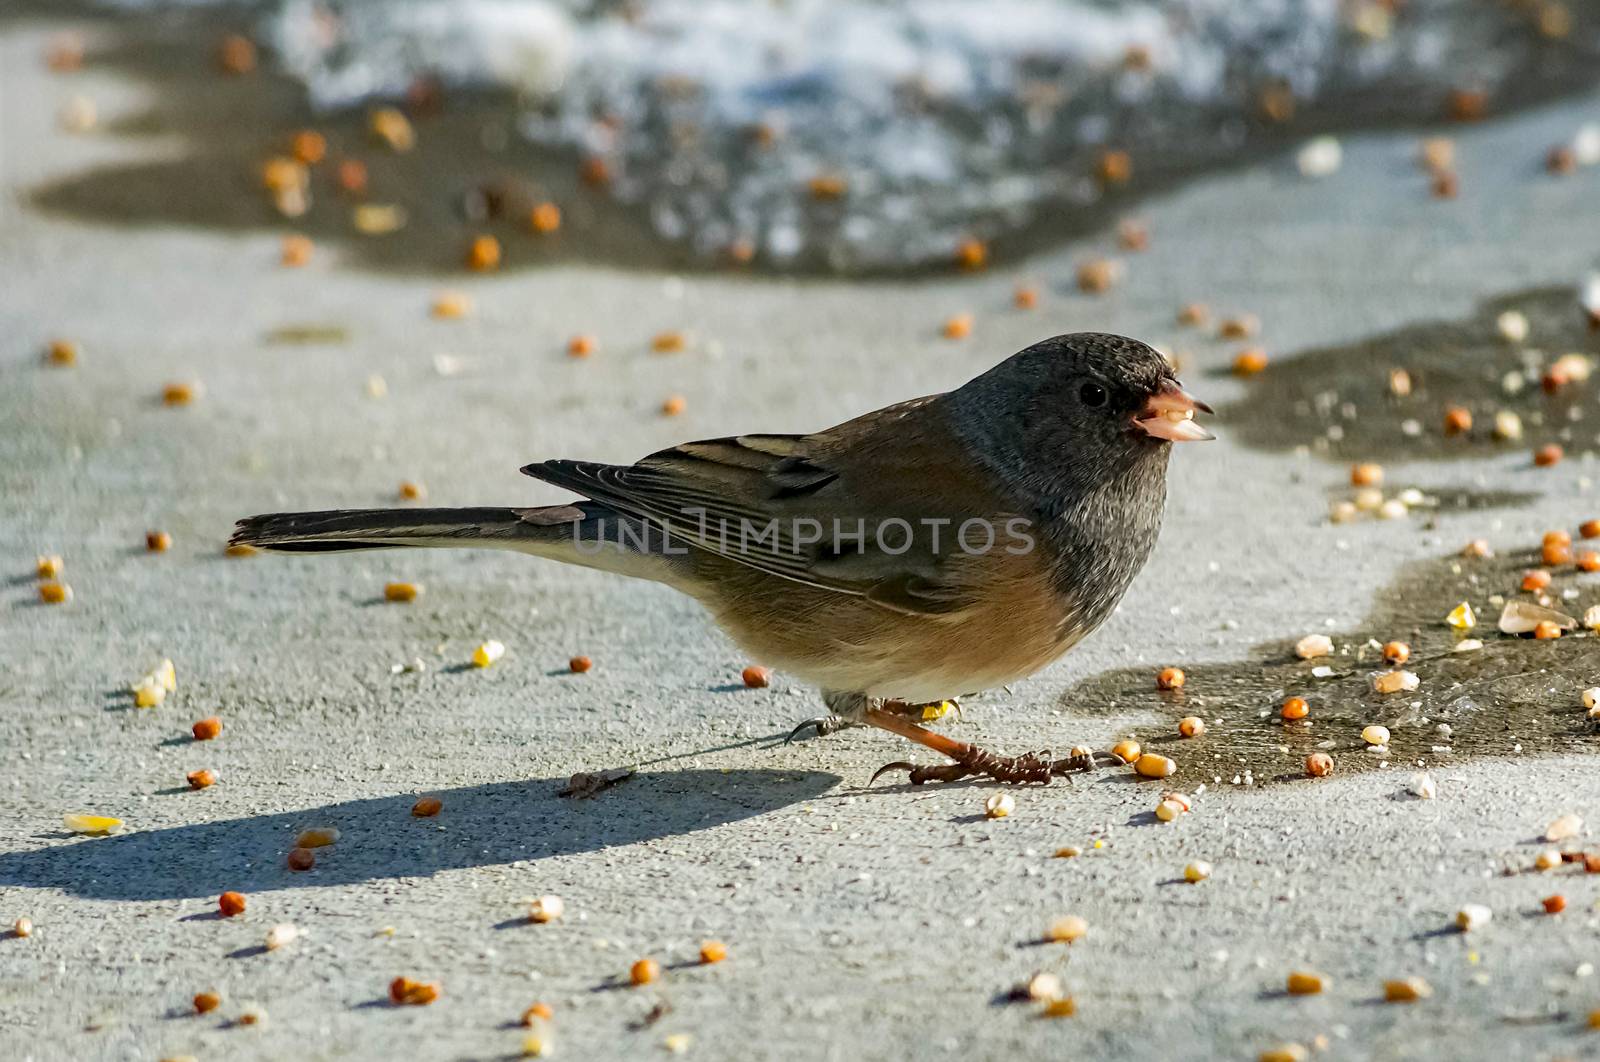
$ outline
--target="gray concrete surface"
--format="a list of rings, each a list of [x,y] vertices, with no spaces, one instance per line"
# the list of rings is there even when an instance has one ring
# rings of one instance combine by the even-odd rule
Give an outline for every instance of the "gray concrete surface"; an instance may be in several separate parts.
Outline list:
[[[1193,388],[1214,402],[1238,395],[1236,381],[1208,376],[1234,349],[1178,330],[1172,313],[1186,299],[1259,314],[1274,353],[1358,338],[1411,321],[1465,315],[1481,297],[1574,280],[1600,263],[1600,170],[1553,182],[1538,172],[1544,149],[1600,113],[1593,97],[1458,131],[1462,198],[1432,203],[1412,165],[1413,133],[1351,138],[1341,173],[1311,184],[1275,162],[1204,180],[1141,209],[1153,239],[1117,292],[1097,299],[1069,291],[1073,263],[1112,246],[1103,238],[971,278],[871,285],[648,275],[572,267],[471,279],[374,277],[324,255],[304,270],[279,269],[277,237],[88,226],[40,215],[25,198],[41,182],[172,144],[59,132],[53,115],[70,93],[92,96],[104,122],[139,111],[140,88],[94,72],[52,78],[38,60],[51,25],[13,24],[0,37],[0,787],[0,924],[31,917],[33,937],[0,939],[0,1057],[22,1059],[501,1058],[519,1051],[518,1014],[536,998],[551,1002],[562,1058],[654,1057],[679,1032],[696,1058],[897,1059],[911,1057],[1251,1058],[1274,1043],[1328,1037],[1327,1058],[1592,1057],[1600,1041],[1583,1020],[1600,1001],[1597,877],[1501,876],[1558,813],[1599,815],[1600,779],[1589,756],[1435,762],[1437,801],[1397,801],[1407,768],[1267,787],[1212,785],[1177,825],[1145,825],[1158,788],[1112,775],[1017,792],[1014,817],[982,820],[986,786],[862,791],[874,766],[907,752],[884,734],[850,733],[784,748],[770,740],[816,708],[808,690],[735,688],[744,660],[689,602],[661,589],[509,555],[423,552],[307,559],[222,557],[232,519],[269,508],[384,505],[402,478],[426,481],[433,504],[532,503],[560,497],[515,472],[527,460],[563,454],[624,461],[685,437],[816,428],[886,402],[955,385],[1042,334],[1090,328],[1129,332],[1184,352]],[[950,732],[1002,749],[1059,748],[1167,727],[1151,717],[1077,719],[1061,700],[1074,682],[1112,668],[1248,659],[1262,641],[1360,622],[1400,566],[1481,535],[1512,544],[1597,513],[1591,458],[1533,476],[1524,457],[1390,469],[1408,482],[1537,490],[1526,509],[1334,528],[1322,516],[1342,467],[1242,449],[1223,439],[1176,455],[1166,529],[1155,559],[1106,628],[1043,676],[972,702]],[[1059,971],[1080,1009],[1054,1022],[995,998],[1039,968]],[[641,955],[684,963],[707,936],[728,942],[725,964],[673,969],[647,989],[607,989]],[[168,656],[181,685],[161,708],[134,712],[118,692]],[[569,773],[634,764],[640,777],[587,803],[554,796]],[[282,866],[294,830],[328,823],[344,836],[309,874]],[[77,599],[60,609],[35,604],[32,558],[60,552]],[[392,976],[441,981],[444,998],[425,1009],[380,1004]],[[310,323],[347,327],[349,342],[319,346],[265,344],[270,329]],[[1385,977],[1425,975],[1438,995],[1413,1008],[1376,1004]],[[77,810],[121,816],[126,832],[110,839],[65,837],[60,816]],[[1091,933],[1074,947],[1027,945],[1061,913],[1087,917]],[[1490,904],[1497,919],[1470,938],[1439,932],[1462,902]],[[430,320],[428,302],[444,288],[469,291],[477,312],[459,323]],[[551,891],[569,904],[560,924],[525,925],[520,898]],[[1326,970],[1334,984],[1321,998],[1283,998],[1286,971]],[[78,369],[41,369],[40,344],[59,334],[83,344]],[[205,398],[181,411],[155,401],[166,380],[203,379]],[[652,356],[647,337],[665,327],[693,332],[689,353]],[[426,584],[414,606],[375,605],[385,580]],[[485,637],[510,647],[489,671],[457,668]],[[575,363],[560,348],[573,331],[596,332],[603,352]],[[297,923],[303,938],[271,954],[256,947],[275,922]],[[969,341],[940,340],[939,321],[960,310],[977,315]],[[210,745],[185,741],[190,722],[215,712],[227,729]],[[1046,286],[1038,312],[1009,309],[1018,278]],[[250,893],[245,918],[210,917],[226,888]],[[1171,883],[1194,858],[1215,863],[1215,878],[1195,888]],[[213,988],[226,1000],[213,1016],[188,1017],[189,997]],[[1571,905],[1559,919],[1529,914],[1558,887]],[[184,773],[205,766],[221,776],[208,791],[184,791]],[[171,531],[171,553],[144,554],[146,529]],[[228,1026],[250,1001],[269,1013],[261,1027]],[[407,814],[421,793],[445,803],[434,821]],[[681,418],[655,414],[668,393],[687,397]],[[587,676],[563,673],[575,652],[597,661]],[[439,353],[462,359],[460,376],[435,373]],[[389,383],[382,402],[363,393],[373,372]],[[416,656],[426,673],[390,674]]]

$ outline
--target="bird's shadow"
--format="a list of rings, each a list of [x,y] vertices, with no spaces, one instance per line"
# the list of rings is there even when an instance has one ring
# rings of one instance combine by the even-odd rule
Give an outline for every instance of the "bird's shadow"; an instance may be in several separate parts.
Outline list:
[[[50,839],[47,847],[0,853],[0,886],[52,888],[86,898],[136,900],[212,897],[230,889],[254,894],[288,888],[427,876],[445,870],[520,862],[606,849],[701,831],[816,798],[839,783],[839,777],[825,772],[764,770],[681,770],[639,774],[629,783],[588,801],[558,798],[565,777],[492,783],[433,792],[444,804],[440,816],[421,820],[410,815],[415,793],[346,801],[301,810],[75,840]],[[314,871],[296,873],[283,860],[297,830],[315,826],[334,826],[342,833],[337,845],[321,850]]]

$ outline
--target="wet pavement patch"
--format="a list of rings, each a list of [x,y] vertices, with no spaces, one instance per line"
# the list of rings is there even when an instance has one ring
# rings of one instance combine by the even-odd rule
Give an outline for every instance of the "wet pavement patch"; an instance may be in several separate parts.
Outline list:
[[[1600,354],[1600,333],[1592,330],[1573,288],[1535,289],[1496,298],[1465,320],[1422,323],[1349,345],[1315,349],[1273,363],[1245,381],[1248,396],[1221,411],[1233,439],[1250,446],[1279,452],[1307,446],[1314,454],[1334,460],[1449,460],[1507,454],[1530,456],[1536,447],[1559,442],[1570,455],[1596,450],[1600,423],[1596,415],[1597,376],[1571,380],[1547,392],[1544,377],[1561,356],[1579,352],[1591,365]],[[1514,342],[1502,334],[1501,315],[1520,314],[1527,322],[1526,338]],[[1520,439],[1496,436],[1496,413],[1514,413],[1521,426]],[[1468,411],[1472,426],[1456,434],[1445,431],[1446,413],[1456,406]],[[1400,386],[1393,379],[1397,370],[1406,374]]]
[[[1518,758],[1543,754],[1600,751],[1600,734],[1587,724],[1581,691],[1600,684],[1600,639],[1584,629],[1552,641],[1502,635],[1496,626],[1504,600],[1534,600],[1534,595],[1518,590],[1523,572],[1540,564],[1536,549],[1487,558],[1447,557],[1411,564],[1381,595],[1370,617],[1356,630],[1336,632],[1310,628],[1257,648],[1251,660],[1186,667],[1187,681],[1179,691],[1157,691],[1154,668],[1122,669],[1091,678],[1069,689],[1059,703],[1064,712],[1122,716],[1143,712],[1163,721],[1134,735],[1147,750],[1170,756],[1179,766],[1170,786],[1183,789],[1302,780],[1297,784],[1319,784],[1305,775],[1306,756],[1326,751],[1335,761],[1334,776],[1382,768],[1396,772],[1397,786],[1416,769],[1443,770],[1477,756]],[[1600,603],[1600,576],[1580,574],[1570,566],[1552,573],[1551,606],[1574,618]],[[1386,670],[1380,646],[1393,639],[1409,644],[1411,657],[1403,666],[1421,679],[1415,692],[1376,693],[1372,677]],[[1327,633],[1334,653],[1304,661],[1294,654],[1295,642],[1308,633]],[[1469,602],[1478,617],[1473,629],[1458,632],[1443,619],[1461,601]],[[1393,734],[1386,753],[1370,752],[1360,733],[1370,724],[1386,726]],[[1283,701],[1294,695],[1310,703],[1306,719],[1290,722],[1279,717]],[[1194,740],[1178,736],[1178,719],[1192,715],[1206,720],[1207,732]],[[1482,640],[1482,649],[1458,653],[1454,647],[1467,638]],[[1328,678],[1312,674],[1319,666],[1332,669]],[[1568,589],[1578,589],[1576,599],[1562,598]],[[1578,542],[1579,551],[1599,544]]]

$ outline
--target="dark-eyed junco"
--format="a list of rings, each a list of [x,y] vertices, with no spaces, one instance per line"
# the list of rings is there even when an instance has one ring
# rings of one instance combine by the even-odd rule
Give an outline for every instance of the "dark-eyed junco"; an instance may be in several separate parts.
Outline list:
[[[817,685],[838,721],[879,726],[941,752],[954,763],[912,771],[912,781],[983,774],[1005,781],[1047,781],[1052,773],[1083,766],[1082,756],[1052,761],[1045,753],[1001,758],[913,724],[913,708],[1020,680],[1051,663],[1106,619],[1153,549],[1163,513],[1169,443],[1212,438],[1192,417],[1210,409],[1183,392],[1164,357],[1140,342],[1115,335],[1082,332],[1038,342],[954,391],[899,403],[810,435],[745,435],[681,444],[624,467],[560,459],[528,465],[524,473],[582,494],[584,502],[535,508],[357,510],[263,515],[240,521],[232,541],[290,553],[412,546],[499,547],[665,583],[700,600],[736,641],[754,657]]]

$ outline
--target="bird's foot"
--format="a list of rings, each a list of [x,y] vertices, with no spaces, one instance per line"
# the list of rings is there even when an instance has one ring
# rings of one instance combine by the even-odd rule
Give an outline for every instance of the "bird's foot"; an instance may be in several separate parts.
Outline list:
[[[815,730],[815,737],[823,737],[847,728],[864,725],[836,714],[831,714],[804,720],[794,727],[783,743],[787,745],[797,739],[808,729]]]
[[[849,728],[867,725],[861,718],[859,709],[851,714],[836,712],[803,721],[796,725],[783,743],[788,745],[808,730],[814,730],[814,736],[821,737]],[[942,718],[953,710],[960,714],[960,705],[956,700],[951,699],[914,705],[892,701],[882,703],[878,710],[909,720],[927,722]]]
[[[916,765],[906,761],[896,761],[879,768],[869,781],[869,787],[881,776],[892,771],[905,770],[909,784],[918,785],[931,781],[950,782],[973,776],[985,777],[1004,784],[1048,784],[1053,777],[1092,771],[1099,766],[1120,766],[1123,761],[1110,752],[1097,752],[1085,747],[1075,747],[1067,757],[1053,759],[1048,750],[1008,757],[999,756],[974,746],[967,745],[951,756],[955,762],[938,765]]]

